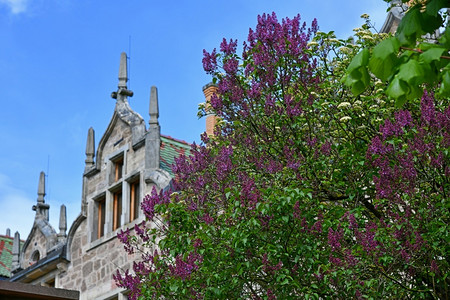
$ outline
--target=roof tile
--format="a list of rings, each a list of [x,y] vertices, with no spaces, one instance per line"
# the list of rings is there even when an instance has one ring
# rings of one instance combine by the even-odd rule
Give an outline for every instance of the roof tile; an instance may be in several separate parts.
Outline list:
[[[10,272],[11,268],[13,255],[12,254],[13,244],[14,238],[8,236],[0,235],[0,277],[9,277],[11,276]],[[21,245],[23,245],[24,241],[21,241]]]
[[[191,146],[187,142],[180,140],[175,139],[169,136],[161,135],[160,159],[160,165],[162,169],[168,172],[172,176],[174,176],[172,169],[172,166],[175,162],[175,158],[180,157],[178,156],[183,155],[190,156],[190,150]]]

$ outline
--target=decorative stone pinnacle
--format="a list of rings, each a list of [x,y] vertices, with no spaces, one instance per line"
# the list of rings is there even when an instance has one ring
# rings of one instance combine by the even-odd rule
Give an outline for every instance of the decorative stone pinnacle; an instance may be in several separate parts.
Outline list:
[[[86,157],[85,164],[86,164],[85,168],[86,170],[93,166],[94,164],[95,149],[94,130],[91,126],[88,131],[87,141],[86,146],[86,153],[85,151]]]
[[[119,78],[118,76],[119,82],[118,86],[119,90],[121,88],[127,89],[127,83],[128,79],[127,74],[127,56],[125,52],[122,52],[121,54],[119,70]]]
[[[59,227],[60,231],[59,236],[64,237],[66,236],[67,224],[66,210],[66,206],[63,204],[62,206],[61,204],[60,212]]]
[[[149,124],[158,124],[159,113],[158,100],[158,93],[157,88],[156,86],[152,86],[151,89],[150,101],[149,108],[149,113],[150,117]]]
[[[38,200],[37,198],[38,203],[43,203],[45,202],[44,198],[45,194],[45,173],[42,171],[41,171],[39,179],[38,190]]]
[[[119,70],[119,81],[118,88],[117,92],[113,92],[111,95],[112,98],[123,101],[126,100],[128,96],[133,96],[133,92],[132,91],[127,89],[127,83],[128,79],[127,74],[127,56],[125,52],[122,52],[121,54]]]
[[[20,236],[19,232],[16,231],[14,236],[12,254],[13,255],[11,269],[13,271],[19,268],[20,266],[19,260],[20,250]]]
[[[158,102],[158,94],[156,86],[152,86],[150,95],[149,112],[150,117],[149,124],[150,124],[149,129],[146,134],[145,149],[145,164],[146,172],[151,172],[160,168],[160,148],[161,144],[160,131],[160,126],[158,120],[159,115]],[[148,173],[145,180],[150,179]]]
[[[49,217],[49,215],[48,211],[50,206],[47,204],[45,204],[44,196],[46,195],[45,192],[45,173],[41,171],[40,175],[38,189],[38,193],[37,204],[32,207],[33,210],[36,211],[36,218],[40,218],[42,217],[48,221]]]

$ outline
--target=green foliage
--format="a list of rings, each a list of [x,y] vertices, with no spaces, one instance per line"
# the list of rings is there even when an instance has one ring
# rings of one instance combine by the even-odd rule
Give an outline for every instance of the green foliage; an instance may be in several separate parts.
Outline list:
[[[369,65],[370,70],[379,78],[383,81],[387,81],[392,73],[395,67],[398,62],[398,57],[394,54],[398,52],[400,46],[398,40],[392,37],[380,42],[373,50],[373,54],[370,60]],[[367,56],[369,55],[367,50]]]
[[[384,82],[390,83],[385,91],[388,96],[394,99],[397,107],[401,107],[406,101],[420,98],[425,87],[437,90],[436,96],[447,97],[450,93],[448,81],[449,75],[450,49],[448,24],[445,23],[445,15],[442,9],[449,8],[449,2],[445,0],[421,1],[409,8],[400,23],[394,37],[390,37],[382,41],[373,48],[363,49],[360,55],[371,59],[360,59],[359,54],[354,58],[347,71],[345,83],[350,87],[355,95],[359,95],[370,86],[369,77],[369,72]],[[434,43],[429,43],[430,36],[436,35],[436,31],[441,31],[439,39]]]
[[[368,85],[370,80],[368,71],[366,67],[363,67],[368,64],[369,53],[368,49],[365,48],[359,52],[355,57],[350,64],[348,68],[348,75],[346,78],[345,83],[349,86],[351,86],[352,92],[357,95],[361,94],[365,90]]]
[[[338,40],[333,32],[319,32],[314,29],[302,35],[304,29],[298,29],[299,17],[279,23],[275,15],[259,17],[257,29],[250,32],[249,43],[240,57],[236,52],[236,42],[223,40],[220,53],[204,53],[204,69],[215,78],[221,95],[213,96],[210,103],[201,107],[200,115],[206,114],[206,106],[221,118],[214,137],[203,136],[203,145],[192,147],[192,156],[178,159],[175,168],[177,193],[155,193],[145,197],[142,206],[148,222],[134,228],[139,241],[133,245],[144,252],[142,264],[134,268],[135,274],[115,277],[120,285],[145,298],[190,299],[414,299],[448,297],[450,270],[448,260],[450,243],[448,201],[450,186],[449,128],[450,112],[447,99],[435,99],[431,91],[424,93],[421,102],[407,102],[407,97],[421,93],[420,84],[428,84],[421,73],[440,66],[440,52],[434,47],[424,48],[421,60],[407,60],[415,51],[405,52],[400,56],[389,54],[400,47],[396,39],[370,33],[367,26],[355,29],[355,40]],[[399,111],[385,93],[385,89],[396,95],[404,109]],[[374,72],[392,82],[374,81],[364,65],[373,68]],[[385,60],[393,62],[398,69],[395,77],[378,65],[391,66]],[[121,241],[138,241],[121,234]],[[341,80],[350,69],[350,75]]]

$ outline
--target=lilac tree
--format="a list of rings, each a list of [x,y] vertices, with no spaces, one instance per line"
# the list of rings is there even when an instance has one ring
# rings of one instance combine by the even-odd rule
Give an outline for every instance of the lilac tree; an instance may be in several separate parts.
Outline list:
[[[133,271],[117,272],[115,279],[120,286],[130,289],[132,297],[222,299],[366,298],[448,298],[448,224],[450,113],[447,100],[436,98],[432,91],[426,92],[419,103],[408,103],[398,111],[383,94],[384,82],[373,82],[372,87],[356,97],[341,82],[347,66],[360,48],[376,44],[383,36],[373,35],[365,28],[356,30],[356,42],[336,39],[333,34],[319,32],[316,20],[308,29],[299,16],[279,22],[275,14],[259,16],[256,28],[251,29],[239,57],[237,41],[223,39],[219,51],[204,52],[203,66],[218,86],[218,94],[212,97],[210,107],[220,120],[214,137],[202,136],[202,145],[192,145],[191,156],[179,158],[173,168],[176,175],[174,185],[176,192],[154,192],[145,197],[142,206],[147,221],[118,235],[128,252],[142,251],[142,260],[134,262]]]

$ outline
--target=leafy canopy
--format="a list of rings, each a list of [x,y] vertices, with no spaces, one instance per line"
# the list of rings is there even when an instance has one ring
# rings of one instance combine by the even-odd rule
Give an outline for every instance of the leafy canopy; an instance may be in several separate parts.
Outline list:
[[[436,97],[450,97],[450,36],[449,25],[445,18],[449,8],[449,2],[445,0],[437,0],[415,1],[411,5],[411,1],[402,0],[403,3],[410,2],[410,6],[394,4],[393,9],[400,9],[407,10],[399,25],[395,35],[380,42],[374,47],[363,48],[348,67],[345,82],[350,87],[355,95],[359,95],[370,86],[370,73],[384,82],[389,83],[385,91],[388,96],[394,99],[397,107],[401,107],[406,101],[420,98],[426,88],[436,90]]]
[[[251,30],[239,56],[237,41],[224,39],[219,50],[204,51],[203,67],[217,85],[217,91],[209,105],[201,108],[200,114],[215,113],[220,120],[214,137],[202,136],[202,145],[192,145],[191,156],[178,158],[173,168],[175,193],[153,191],[143,199],[142,207],[147,221],[118,234],[127,251],[142,253],[141,260],[134,262],[133,271],[117,272],[115,278],[118,285],[131,290],[131,298],[208,299],[431,298],[448,298],[449,274],[449,177],[450,111],[447,101],[436,99],[432,90],[424,93],[420,103],[406,103],[403,110],[396,110],[383,91],[387,85],[380,81],[373,83],[356,98],[340,80],[360,49],[374,46],[383,38],[363,28],[356,29],[356,41],[336,39],[333,32],[319,33],[316,20],[308,29],[299,16],[278,21],[275,14],[259,16],[256,28]],[[368,62],[364,54],[358,54],[356,61]]]

